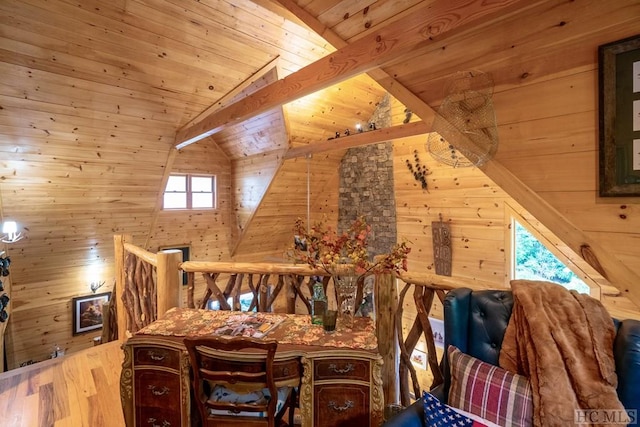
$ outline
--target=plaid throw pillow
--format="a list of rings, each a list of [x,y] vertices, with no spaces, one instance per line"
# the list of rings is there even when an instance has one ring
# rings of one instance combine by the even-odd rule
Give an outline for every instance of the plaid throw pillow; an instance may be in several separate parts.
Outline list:
[[[451,383],[448,399],[448,404],[503,426],[531,426],[533,421],[533,408],[531,386],[527,378],[510,372],[465,354],[453,346],[449,346],[448,353],[450,367]]]

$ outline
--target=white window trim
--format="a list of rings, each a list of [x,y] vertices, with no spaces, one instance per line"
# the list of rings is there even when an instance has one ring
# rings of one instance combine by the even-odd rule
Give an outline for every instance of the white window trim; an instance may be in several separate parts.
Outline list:
[[[186,177],[186,201],[187,205],[186,208],[167,208],[164,204],[164,195],[167,194],[166,188],[168,181],[165,184],[162,197],[162,210],[170,211],[191,210],[217,210],[217,176],[212,174],[199,174],[177,173],[171,173],[168,177],[175,176]],[[191,180],[192,177],[207,178],[212,178],[212,207],[204,207],[192,208],[192,196],[194,193],[191,188],[192,187]],[[195,192],[195,194],[207,194],[209,193]],[[183,193],[181,192],[168,192],[171,193]]]

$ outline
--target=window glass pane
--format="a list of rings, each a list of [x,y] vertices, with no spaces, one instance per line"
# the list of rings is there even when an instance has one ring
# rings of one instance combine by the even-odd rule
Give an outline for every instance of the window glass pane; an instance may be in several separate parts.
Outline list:
[[[193,192],[205,192],[212,193],[212,187],[213,177],[192,177],[191,183]]]
[[[251,293],[240,294],[240,299],[241,311],[249,311],[250,306],[253,299],[253,294]],[[218,301],[210,299],[207,304],[207,308],[210,310],[220,310],[220,305]],[[231,306],[233,306],[233,300],[231,297],[227,299],[227,303]],[[255,306],[252,311],[255,312],[257,311],[257,306]]]
[[[575,290],[581,293],[589,294],[590,290],[589,286],[567,267],[523,226],[516,221],[515,226],[515,279],[539,280],[548,281],[560,284],[566,288],[571,290]]]
[[[197,208],[213,208],[213,198],[211,193],[192,193],[192,208],[196,209]]]
[[[168,192],[186,192],[186,176],[177,176],[173,175],[169,177],[165,191]]]
[[[165,209],[185,209],[187,206],[187,200],[186,193],[165,193],[164,196],[164,205],[163,205]]]

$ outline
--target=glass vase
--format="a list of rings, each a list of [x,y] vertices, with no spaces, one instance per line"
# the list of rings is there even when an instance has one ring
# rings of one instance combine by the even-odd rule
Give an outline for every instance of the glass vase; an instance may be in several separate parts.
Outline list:
[[[356,298],[358,277],[357,275],[342,275],[333,277],[336,294],[338,317],[338,325],[348,329],[354,328],[353,327],[355,311],[357,310]]]

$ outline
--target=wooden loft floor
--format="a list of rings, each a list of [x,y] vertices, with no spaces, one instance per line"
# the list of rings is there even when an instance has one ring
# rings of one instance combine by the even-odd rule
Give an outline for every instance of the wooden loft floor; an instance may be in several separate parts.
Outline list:
[[[124,422],[119,395],[119,383],[123,354],[120,342],[114,341],[59,358],[42,362],[0,374],[0,424],[4,426],[19,427],[123,427]]]

